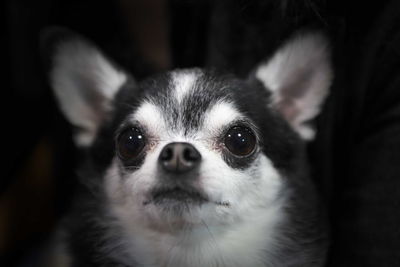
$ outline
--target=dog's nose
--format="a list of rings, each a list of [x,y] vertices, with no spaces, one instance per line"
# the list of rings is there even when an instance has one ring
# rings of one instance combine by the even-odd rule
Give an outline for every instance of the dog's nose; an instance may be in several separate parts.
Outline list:
[[[176,142],[168,144],[164,147],[160,154],[159,158],[159,162],[163,168],[167,171],[177,173],[183,173],[189,171],[199,165],[201,159],[201,155],[194,146],[188,143],[180,142]]]

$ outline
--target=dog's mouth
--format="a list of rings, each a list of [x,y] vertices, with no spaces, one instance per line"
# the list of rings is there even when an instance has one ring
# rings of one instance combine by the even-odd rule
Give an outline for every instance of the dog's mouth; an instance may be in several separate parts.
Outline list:
[[[177,187],[171,188],[160,188],[153,191],[150,196],[149,200],[144,203],[145,205],[148,204],[153,203],[157,205],[172,204],[176,203],[177,204],[185,204],[183,205],[191,204],[195,204],[200,205],[204,203],[209,201],[207,197],[201,192],[197,190],[193,189],[189,189]]]

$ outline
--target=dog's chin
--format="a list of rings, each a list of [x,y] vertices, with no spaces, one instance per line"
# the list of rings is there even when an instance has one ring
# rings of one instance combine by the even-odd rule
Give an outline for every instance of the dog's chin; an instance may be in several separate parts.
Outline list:
[[[210,205],[210,201],[206,195],[199,191],[194,189],[177,187],[163,187],[152,190],[149,194],[145,202],[143,202],[143,206],[150,216],[151,223],[157,224],[162,223],[160,224],[177,225],[175,226],[184,225],[188,226],[194,224],[201,223],[203,211],[205,207]]]
[[[168,231],[173,230],[186,229],[203,225],[212,221],[221,219],[221,214],[217,212],[219,208],[226,209],[231,209],[229,202],[225,201],[216,201],[201,190],[188,186],[180,186],[164,187],[156,187],[148,192],[146,199],[143,203],[143,211],[145,212],[148,226],[161,231]]]
[[[190,212],[194,209],[197,209],[203,205],[209,202],[208,198],[204,194],[197,190],[189,188],[173,187],[163,187],[152,190],[147,199],[143,204],[145,206],[149,205],[153,205],[159,209],[170,213],[178,215],[186,212]]]

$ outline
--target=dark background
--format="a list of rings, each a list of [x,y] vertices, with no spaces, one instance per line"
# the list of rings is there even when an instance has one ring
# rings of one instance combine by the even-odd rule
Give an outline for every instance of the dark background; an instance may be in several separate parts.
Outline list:
[[[266,58],[294,31],[305,28],[320,29],[331,38],[335,79],[328,102],[316,123],[319,133],[316,140],[308,146],[314,179],[326,204],[332,228],[332,244],[328,261],[328,266],[400,266],[400,35],[400,5],[394,1],[364,1],[361,5],[358,1],[320,0],[218,0],[191,1],[177,0],[122,0],[114,1],[84,0],[58,0],[50,1],[6,0],[1,2],[3,13],[1,24],[2,46],[2,76],[3,141],[5,145],[0,183],[0,266],[31,266],[62,216],[68,209],[76,181],[74,172],[75,152],[71,139],[69,126],[58,110],[50,90],[39,52],[39,34],[41,29],[51,25],[61,25],[74,30],[91,39],[119,64],[131,71],[137,80],[154,73],[170,69],[196,66],[220,68],[244,77],[257,63]]]

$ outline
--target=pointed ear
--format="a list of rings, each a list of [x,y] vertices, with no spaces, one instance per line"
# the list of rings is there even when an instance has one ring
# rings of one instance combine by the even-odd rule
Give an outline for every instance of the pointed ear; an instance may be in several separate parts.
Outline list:
[[[68,30],[60,28],[52,28],[44,31],[41,36],[41,43],[42,53],[49,55],[47,60],[50,77],[51,86],[62,111],[71,124],[78,128],[74,137],[77,146],[87,146],[91,144],[95,136],[100,125],[106,117],[111,108],[111,103],[116,93],[119,89],[127,80],[127,75],[118,69],[93,45],[88,41],[74,33]]]
[[[316,33],[303,33],[297,35],[288,42],[274,54],[270,60],[265,63],[258,66],[255,72],[255,78],[259,80],[271,93],[272,97],[272,104],[286,119],[289,123],[300,135],[304,140],[310,140],[314,138],[315,131],[308,122],[317,116],[326,97],[327,97],[333,76],[330,61],[330,55],[329,46],[327,41],[322,34]]]

